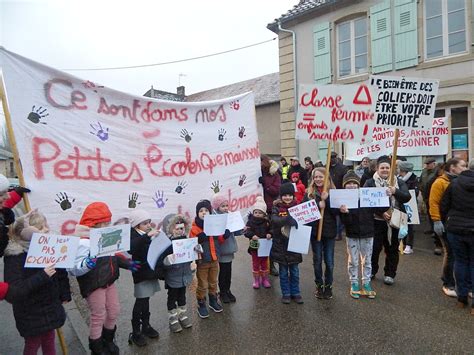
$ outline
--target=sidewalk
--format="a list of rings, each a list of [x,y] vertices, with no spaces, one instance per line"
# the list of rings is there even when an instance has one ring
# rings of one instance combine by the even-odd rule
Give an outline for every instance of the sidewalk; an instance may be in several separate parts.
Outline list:
[[[0,316],[2,327],[0,327],[0,336],[1,342],[0,351],[0,355],[6,355],[23,354],[24,340],[19,334],[16,328],[13,314],[12,305],[5,301],[0,301]],[[83,345],[80,340],[80,338],[87,340],[87,327],[86,330],[86,334],[81,334],[83,329],[75,329],[71,324],[80,324],[84,323],[75,304],[73,301],[65,305],[65,308],[67,312],[67,317],[65,325],[62,328],[69,355],[83,355],[87,353]],[[0,262],[0,280],[3,281],[4,268],[3,259]],[[56,336],[56,350],[58,355],[61,355],[62,353],[58,338]],[[77,317],[81,317],[79,320]]]

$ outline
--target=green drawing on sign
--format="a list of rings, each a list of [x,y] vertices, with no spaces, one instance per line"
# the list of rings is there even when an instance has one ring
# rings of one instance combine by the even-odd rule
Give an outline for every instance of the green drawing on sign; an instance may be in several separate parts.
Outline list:
[[[119,250],[122,239],[122,238],[121,234],[122,230],[115,230],[115,231],[104,233],[102,233],[100,238],[99,239],[98,248],[99,246],[99,255],[103,252],[105,248],[107,248],[111,247],[115,245],[115,250]]]

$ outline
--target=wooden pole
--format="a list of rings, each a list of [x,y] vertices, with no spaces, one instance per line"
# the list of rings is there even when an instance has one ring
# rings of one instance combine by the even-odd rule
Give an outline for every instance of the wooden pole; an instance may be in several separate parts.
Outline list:
[[[399,135],[399,131],[398,127],[395,131],[393,146],[393,149],[391,161],[390,175],[389,180],[389,186],[395,186],[396,164],[397,158],[397,154]]]
[[[328,143],[328,147],[326,165],[326,169],[324,179],[323,192],[326,192],[328,188],[329,178],[330,159],[331,157],[332,142],[330,140]],[[323,209],[320,209],[321,218],[319,221],[318,228],[317,241],[321,241],[324,213],[324,209],[326,208],[321,208]],[[327,200],[324,202],[327,203]]]
[[[57,334],[61,348],[63,355],[68,355],[68,348],[67,348],[65,340],[64,335],[61,328],[57,328],[59,329],[56,329]]]
[[[20,185],[25,186],[24,178],[18,151],[15,138],[13,132],[12,123],[10,113],[8,107],[7,102],[3,80],[3,78],[0,78],[0,94],[2,103],[3,111],[4,111],[7,130],[8,137],[10,142],[13,155],[15,168],[18,175]],[[27,194],[23,194],[23,199],[26,211],[29,212],[31,208]]]

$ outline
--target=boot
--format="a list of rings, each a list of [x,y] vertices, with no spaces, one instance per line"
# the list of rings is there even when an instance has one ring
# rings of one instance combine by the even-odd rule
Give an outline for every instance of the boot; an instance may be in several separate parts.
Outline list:
[[[179,306],[177,312],[178,310],[178,319],[182,327],[187,329],[188,328],[192,327],[192,321],[187,315],[187,313],[186,306]]]
[[[265,273],[261,276],[261,284],[262,284],[264,288],[271,288],[271,284],[269,280],[268,275],[269,274]]]
[[[177,309],[173,309],[173,310],[168,311],[170,331],[174,333],[178,333],[182,331],[182,328],[178,319],[178,316]]]
[[[223,308],[219,302],[216,295],[209,294],[209,306],[214,312],[219,313],[223,311]]]
[[[200,300],[198,298],[198,313],[199,317],[204,319],[209,317],[209,312],[207,308],[206,301],[205,297],[204,299]]]
[[[132,319],[131,324],[132,322],[132,328],[133,330],[131,334],[130,332],[129,339],[129,345],[134,344],[140,347],[147,345],[147,342],[145,338],[141,332],[141,323],[140,319]]]
[[[260,287],[260,275],[258,273],[254,273],[254,281],[252,285],[254,289],[259,289]]]
[[[236,298],[232,293],[230,289],[229,291],[228,289],[227,294],[231,303],[235,303],[236,302]]]
[[[150,317],[150,313],[149,312],[145,314],[142,314],[141,323],[142,321],[142,334],[148,337],[149,338],[158,338],[159,336],[159,332],[152,327],[149,322]]]
[[[94,339],[90,339],[89,337],[89,349],[91,350],[91,354],[94,355],[105,355],[109,353],[104,350],[104,345],[103,340],[102,338]]]
[[[223,303],[229,303],[231,302],[229,296],[228,292],[224,290],[224,291],[221,290],[220,294],[220,298]]]
[[[270,258],[270,274],[273,276],[279,276],[279,272],[275,265],[275,263]]]
[[[119,350],[118,346],[114,343],[114,338],[117,328],[115,325],[114,329],[108,329],[104,327],[103,328],[102,332],[102,336],[104,344],[104,349],[106,349],[109,353],[113,355],[117,355],[119,354]]]

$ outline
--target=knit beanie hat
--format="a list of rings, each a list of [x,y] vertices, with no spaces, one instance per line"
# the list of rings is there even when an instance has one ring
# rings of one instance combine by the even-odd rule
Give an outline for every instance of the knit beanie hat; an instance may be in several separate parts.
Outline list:
[[[252,214],[255,210],[259,210],[266,214],[267,208],[267,206],[262,196],[258,196],[255,203],[252,207]]]
[[[204,208],[208,209],[209,213],[213,212],[212,211],[212,207],[211,204],[209,200],[204,199],[204,200],[199,201],[196,206],[196,216],[198,216],[200,209],[204,207]]]
[[[0,191],[7,191],[9,189],[10,185],[10,183],[8,179],[2,174],[0,174]]]
[[[130,223],[133,228],[137,226],[141,223],[148,220],[152,220],[150,215],[147,211],[140,209],[134,209],[130,214]]]
[[[349,170],[343,177],[343,181],[342,185],[343,187],[350,182],[356,183],[356,184],[360,186],[360,179],[358,175],[352,170]]]
[[[79,223],[81,225],[92,227],[99,223],[106,222],[110,222],[112,215],[109,208],[105,203],[101,202],[93,202],[86,207]]]
[[[398,163],[398,167],[400,171],[411,172],[413,171],[414,165],[410,162],[405,161],[401,161]]]
[[[8,292],[9,284],[5,282],[0,282],[0,301],[5,299],[7,292]]]
[[[211,201],[212,208],[215,210],[217,210],[224,202],[228,202],[228,199],[222,194],[219,193],[214,195]]]
[[[295,193],[294,185],[293,184],[288,182],[281,185],[280,190],[280,196],[282,196],[286,194],[294,195]]]

